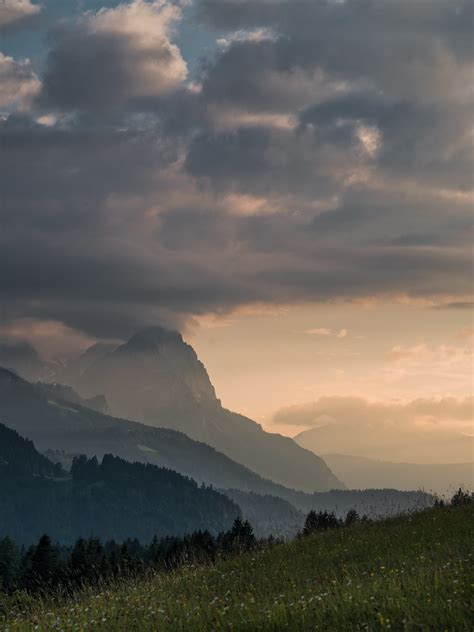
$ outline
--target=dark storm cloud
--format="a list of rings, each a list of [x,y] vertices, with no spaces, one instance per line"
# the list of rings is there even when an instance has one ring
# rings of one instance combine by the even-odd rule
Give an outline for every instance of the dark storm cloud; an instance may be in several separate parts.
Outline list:
[[[121,337],[158,319],[181,326],[190,315],[226,310],[254,302],[283,303],[400,295],[462,304],[470,290],[470,216],[472,208],[472,91],[468,79],[472,70],[469,20],[473,6],[467,2],[418,2],[246,0],[203,0],[198,7],[208,23],[228,30],[193,82],[187,76],[186,64],[173,42],[173,25],[180,21],[179,4],[137,1],[87,15],[52,32],[38,99],[22,116],[7,113],[0,125],[0,185],[2,192],[0,247],[0,304],[10,321],[24,317],[59,321],[92,334]]]
[[[473,12],[472,3],[468,0],[441,1],[434,3],[430,0],[388,0],[382,4],[377,0],[320,0],[299,0],[296,4],[291,0],[199,0],[201,14],[213,25],[226,30],[247,29],[261,26],[274,27],[291,35],[300,34],[300,46],[305,47],[311,44],[313,50],[318,52],[321,58],[353,68],[364,66],[365,70],[385,64],[387,51],[391,53],[405,51],[404,58],[412,51],[418,53],[418,58],[425,59],[439,43],[448,47],[460,58],[470,58],[472,53],[471,28],[470,22]],[[312,58],[307,54],[301,57],[303,63],[310,63]],[[380,54],[371,59],[367,53],[376,49]],[[349,50],[359,53],[349,59],[345,57]],[[392,61],[399,62],[401,55],[397,55]],[[333,46],[327,46],[332,40]],[[392,36],[387,40],[387,33]]]
[[[472,184],[473,146],[470,133],[472,105],[472,46],[471,30],[473,7],[472,2],[387,2],[382,5],[376,1],[352,2],[275,1],[205,0],[201,4],[203,14],[218,27],[248,29],[264,26],[275,29],[275,36],[261,41],[247,40],[231,43],[205,75],[202,92],[211,100],[236,107],[272,112],[286,110],[293,104],[293,114],[300,115],[303,126],[312,123],[315,143],[351,148],[360,124],[372,125],[380,136],[381,146],[378,167],[449,186],[470,189]],[[235,142],[229,137],[229,151],[234,152]],[[267,147],[262,146],[262,155],[268,157]],[[202,163],[198,154],[193,162]],[[325,161],[320,154],[315,161]],[[218,151],[224,152],[221,141]]]
[[[358,148],[349,137],[345,143],[328,142],[319,144],[314,142],[311,134],[298,133],[295,129],[282,129],[265,126],[241,127],[235,129],[204,132],[196,135],[190,143],[186,161],[186,168],[191,175],[208,180],[217,191],[228,191],[265,195],[293,195],[299,198],[297,209],[312,199],[331,195],[340,189],[341,181],[352,174],[355,166],[365,164],[366,160],[359,155]]]
[[[430,180],[434,183],[469,190],[472,184],[473,148],[471,140],[466,134],[470,126],[471,107],[464,103],[454,105],[420,104],[409,102],[387,103],[371,93],[362,95],[354,94],[312,106],[301,113],[300,122],[303,129],[311,128],[316,139],[339,138],[346,145],[361,124],[374,127],[380,134],[381,146],[378,155],[378,166],[389,174],[409,175],[416,173],[418,180]]]

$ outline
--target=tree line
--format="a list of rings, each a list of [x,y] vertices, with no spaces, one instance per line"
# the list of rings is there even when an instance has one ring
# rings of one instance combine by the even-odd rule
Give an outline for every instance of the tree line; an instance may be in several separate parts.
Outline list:
[[[231,557],[253,550],[267,548],[283,541],[273,537],[257,539],[252,525],[238,516],[230,529],[214,536],[207,530],[200,530],[184,536],[154,537],[149,544],[143,544],[136,538],[129,538],[120,543],[110,540],[104,543],[97,537],[79,538],[72,547],[54,543],[48,535],[42,535],[37,544],[27,547],[19,547],[11,537],[0,538],[0,591],[9,594],[21,591],[31,594],[48,594],[60,588],[62,592],[72,591],[83,586],[105,583],[117,578],[140,575],[148,571],[167,571],[186,565],[200,565],[214,563],[219,559]],[[364,517],[360,519],[356,511],[351,510],[343,521],[338,519],[334,513],[310,511],[306,518],[302,536],[336,527],[350,526],[360,521],[369,521]],[[89,461],[79,459],[76,463],[85,477],[97,466]]]
[[[237,517],[231,529],[214,537],[208,530],[194,532],[182,537],[169,536],[160,538],[154,537],[149,544],[144,545],[137,539],[128,539],[121,543],[111,540],[103,544],[98,538],[79,538],[73,546],[63,546],[53,543],[49,535],[43,535],[35,545],[20,548],[11,537],[0,538],[0,589],[5,593],[11,594],[17,591],[25,591],[32,594],[49,593],[60,587],[63,591],[73,590],[84,585],[93,585],[121,577],[141,574],[148,570],[169,570],[188,564],[200,564],[213,563],[219,558],[232,556],[267,546],[274,542],[273,538],[257,540],[249,522]]]
[[[49,594],[60,588],[62,592],[71,592],[86,585],[102,584],[118,578],[141,575],[150,571],[167,571],[186,565],[199,565],[215,563],[219,559],[235,556],[246,552],[270,547],[283,541],[273,538],[257,539],[249,522],[237,516],[230,529],[214,536],[207,530],[200,530],[184,536],[154,537],[149,544],[143,544],[137,539],[129,538],[121,543],[111,540],[103,543],[97,538],[79,538],[73,546],[56,545],[48,535],[42,535],[37,544],[27,547],[19,547],[11,537],[0,538],[0,592],[7,594]],[[332,512],[311,510],[306,517],[304,526],[299,538],[336,528],[348,528],[373,522],[366,516],[361,516],[354,510],[350,510],[344,519],[339,518]],[[474,494],[459,489],[449,501],[437,500],[435,507],[459,507],[474,502]]]
[[[306,517],[303,529],[298,535],[299,537],[311,535],[311,534],[332,529],[352,526],[356,524],[367,524],[374,521],[366,515],[360,515],[356,510],[352,509],[347,512],[345,519],[338,518],[334,512],[311,510]],[[465,505],[474,502],[474,492],[470,493],[460,488],[452,497],[450,500],[436,499],[434,506],[439,508],[448,506],[457,507]]]
[[[121,542],[128,537],[137,538],[141,541],[150,541],[154,536],[179,535],[207,529],[214,535],[230,528],[241,511],[237,504],[223,494],[206,485],[198,485],[194,480],[168,469],[141,463],[131,463],[112,455],[105,455],[100,462],[94,457],[79,456],[74,458],[70,472],[65,472],[39,455],[31,443],[17,436],[11,435],[21,446],[15,445],[10,451],[8,442],[0,444],[0,533],[10,535],[19,543],[27,546],[37,541],[46,532],[53,540],[72,545],[78,538],[93,534],[105,541],[110,538]]]

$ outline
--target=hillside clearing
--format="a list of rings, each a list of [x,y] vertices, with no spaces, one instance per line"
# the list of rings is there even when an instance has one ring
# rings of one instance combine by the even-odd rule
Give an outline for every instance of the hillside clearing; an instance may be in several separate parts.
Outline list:
[[[206,567],[193,567],[144,579],[128,580],[102,591],[90,589],[79,594],[73,599],[50,601],[34,601],[26,613],[11,614],[1,627],[4,631],[49,630],[99,630],[110,631],[177,630],[190,631],[231,630],[236,631],[269,630],[472,630],[474,625],[472,594],[474,583],[472,540],[474,508],[472,504],[462,507],[433,509],[376,523],[329,531]]]

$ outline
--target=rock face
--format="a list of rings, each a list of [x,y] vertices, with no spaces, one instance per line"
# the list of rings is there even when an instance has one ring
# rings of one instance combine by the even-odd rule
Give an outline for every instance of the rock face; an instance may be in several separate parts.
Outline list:
[[[79,375],[72,378],[74,388],[87,397],[103,394],[109,403],[112,414],[160,426],[167,426],[186,431],[188,424],[185,418],[189,416],[198,404],[207,408],[214,408],[219,405],[215,392],[204,366],[198,359],[192,347],[186,344],[179,333],[159,328],[151,328],[138,333],[123,345],[101,356]],[[157,415],[170,423],[153,423],[157,420]]]
[[[171,469],[217,488],[229,488],[284,497],[290,501],[294,498],[312,506],[312,496],[286,488],[262,477],[204,443],[195,441],[184,434],[171,429],[155,427],[103,414],[77,403],[81,398],[70,388],[54,388],[40,383],[32,384],[10,371],[0,368],[0,422],[34,442],[37,449],[43,452],[50,451],[66,455],[82,454],[100,459],[107,454],[113,454],[131,462],[143,462]]]
[[[10,371],[0,368],[0,423],[33,441],[37,449],[52,455],[55,460],[71,464],[73,454],[82,454],[101,459],[107,454],[112,454],[130,462],[148,463],[173,470],[192,478],[199,483],[203,482],[218,488],[252,492],[267,497],[267,501],[262,501],[261,511],[269,517],[272,511],[268,503],[275,508],[275,500],[268,501],[268,496],[284,499],[300,511],[307,513],[310,509],[335,511],[341,517],[350,509],[373,516],[394,514],[433,504],[434,498],[422,492],[400,492],[395,490],[337,491],[310,494],[285,487],[259,475],[206,444],[192,439],[180,432],[170,429],[153,427],[136,422],[112,417],[76,403],[80,396],[70,389],[50,389],[42,383],[31,384]],[[260,499],[253,497],[246,500],[245,506],[255,512]],[[60,398],[59,394],[75,399],[75,401]],[[0,447],[0,462],[3,451]]]
[[[70,372],[63,379],[85,397],[104,396],[113,415],[142,422],[151,426],[170,428],[183,432],[192,438],[206,443],[261,475],[283,485],[308,492],[344,488],[343,484],[336,478],[321,458],[296,444],[292,439],[263,431],[260,425],[249,419],[225,409],[217,398],[206,370],[191,346],[185,343],[180,333],[157,327],[138,332],[127,343],[100,355],[82,371]]]
[[[75,391],[70,387],[55,383],[37,383],[45,394],[50,394],[54,400],[61,400],[89,408],[95,411],[108,415],[110,411],[106,400],[103,395],[99,395],[89,398],[83,398]]]

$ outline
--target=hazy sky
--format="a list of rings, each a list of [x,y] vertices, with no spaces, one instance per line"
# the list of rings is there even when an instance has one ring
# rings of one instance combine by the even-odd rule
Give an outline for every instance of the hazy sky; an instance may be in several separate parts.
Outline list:
[[[33,340],[48,355],[67,353],[99,338],[123,339],[142,326],[160,322],[181,328],[203,358],[224,404],[294,435],[294,419],[274,412],[284,407],[309,409],[323,396],[357,396],[371,401],[406,402],[419,398],[469,397],[472,393],[473,50],[471,0],[180,0],[133,1],[0,0],[0,335]]]

